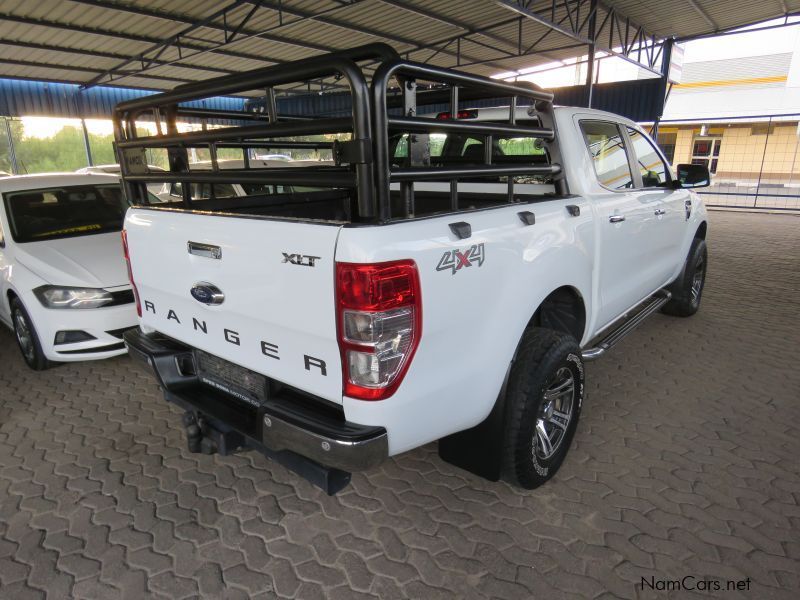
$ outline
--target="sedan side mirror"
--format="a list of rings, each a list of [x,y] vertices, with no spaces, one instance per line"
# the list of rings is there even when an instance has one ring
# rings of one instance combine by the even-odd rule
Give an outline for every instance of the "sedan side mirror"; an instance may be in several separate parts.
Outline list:
[[[677,180],[680,184],[680,188],[693,188],[708,187],[711,183],[711,176],[707,166],[698,164],[679,164],[677,167]]]

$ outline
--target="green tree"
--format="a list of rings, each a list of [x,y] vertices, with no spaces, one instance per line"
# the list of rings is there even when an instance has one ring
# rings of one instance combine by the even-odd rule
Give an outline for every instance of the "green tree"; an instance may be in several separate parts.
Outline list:
[[[35,173],[65,171],[73,171],[87,165],[86,156],[82,132],[77,128],[69,126],[63,128],[51,138],[23,137],[21,123],[14,122],[18,127],[17,131],[12,131],[15,149],[20,172],[25,173]]]

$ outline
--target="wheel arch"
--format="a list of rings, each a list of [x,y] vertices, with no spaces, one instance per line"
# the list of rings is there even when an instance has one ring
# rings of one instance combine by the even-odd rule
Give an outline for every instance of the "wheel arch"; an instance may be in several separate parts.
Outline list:
[[[11,304],[14,299],[20,299],[19,295],[12,289],[7,289],[5,296],[5,300],[10,314]]]
[[[697,229],[694,236],[695,239],[700,239],[705,240],[707,232],[707,221],[703,220]]]
[[[543,327],[571,335],[580,343],[586,331],[587,321],[587,313],[586,304],[582,294],[575,286],[565,285],[554,290],[544,298],[535,311],[528,323],[528,327]]]

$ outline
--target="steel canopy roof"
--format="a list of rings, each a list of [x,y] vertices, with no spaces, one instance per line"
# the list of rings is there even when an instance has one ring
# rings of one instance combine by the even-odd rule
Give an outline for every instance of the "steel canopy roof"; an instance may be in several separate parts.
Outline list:
[[[386,42],[410,59],[446,67],[455,67],[486,76],[585,55],[587,51],[586,39],[593,24],[598,32],[596,42],[612,49],[624,45],[625,32],[633,53],[638,30],[638,45],[655,45],[664,38],[701,36],[784,16],[800,10],[800,0],[659,0],[571,0],[520,2],[510,0],[233,0],[5,0],[0,7],[0,77],[76,83],[86,86],[109,85],[165,91],[183,83],[290,61],[330,51],[378,41]],[[655,49],[649,59],[658,59]]]

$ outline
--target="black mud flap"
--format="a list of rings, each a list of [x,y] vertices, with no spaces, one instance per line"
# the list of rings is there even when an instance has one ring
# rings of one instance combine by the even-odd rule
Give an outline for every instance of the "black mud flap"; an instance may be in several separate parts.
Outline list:
[[[501,478],[503,465],[503,452],[506,416],[505,383],[492,411],[486,419],[474,427],[463,431],[452,434],[439,440],[438,449],[439,455],[442,460],[491,481],[497,481]]]

